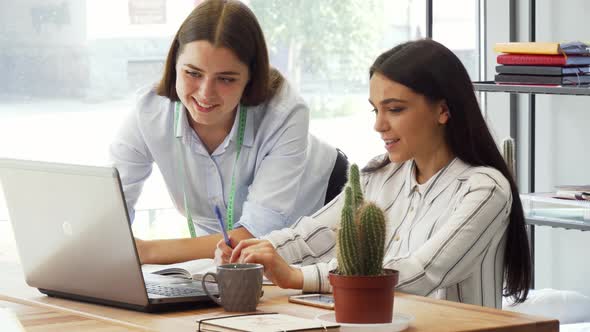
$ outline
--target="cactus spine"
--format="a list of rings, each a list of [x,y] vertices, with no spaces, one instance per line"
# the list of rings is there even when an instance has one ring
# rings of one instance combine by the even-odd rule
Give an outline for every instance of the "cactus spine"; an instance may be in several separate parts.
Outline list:
[[[341,227],[338,234],[338,263],[340,272],[345,275],[356,275],[361,272],[359,267],[356,263],[359,259],[359,239],[354,218],[352,191],[350,187],[346,187],[345,192],[345,204],[342,210],[341,223]]]
[[[515,152],[515,142],[513,138],[509,137],[508,137],[503,140],[503,145],[502,149],[503,157],[508,167],[508,168],[514,178],[516,175]]]
[[[360,224],[359,222],[361,245],[362,250],[361,254],[364,266],[362,274],[365,275],[378,275],[381,273],[382,269],[384,254],[385,236],[385,219],[382,211],[374,203],[369,203],[362,207],[359,213]]]
[[[374,203],[364,203],[360,182],[360,176],[358,166],[353,164],[350,168],[348,183],[345,190],[345,201],[342,211],[340,228],[338,232],[338,250],[337,255],[338,259],[339,273],[343,275],[377,275],[381,274],[384,255],[385,235],[385,218],[383,212]]]
[[[362,190],[360,184],[360,174],[358,166],[355,164],[351,164],[349,171],[349,184],[352,191],[353,207],[353,211],[356,213],[362,205],[364,199],[363,197]]]

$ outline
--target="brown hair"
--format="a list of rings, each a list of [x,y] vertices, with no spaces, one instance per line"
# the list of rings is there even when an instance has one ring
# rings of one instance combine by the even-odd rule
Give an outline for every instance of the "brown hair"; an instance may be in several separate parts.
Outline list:
[[[175,101],[179,100],[175,85],[176,81],[176,62],[185,44],[195,41],[206,40],[216,47],[223,47],[232,50],[241,62],[248,66],[250,74],[250,79],[246,86],[240,102],[244,105],[249,106],[257,105],[273,97],[283,81],[282,75],[275,69],[270,67],[267,49],[262,30],[253,12],[244,4],[236,0],[206,0],[194,9],[184,21],[175,36],[167,56],[163,75],[156,89],[157,94]]]

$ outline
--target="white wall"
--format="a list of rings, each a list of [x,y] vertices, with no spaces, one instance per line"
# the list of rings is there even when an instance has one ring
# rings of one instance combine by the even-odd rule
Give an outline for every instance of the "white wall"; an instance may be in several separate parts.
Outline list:
[[[536,95],[536,159],[535,186],[536,191],[551,191],[556,184],[590,184],[590,153],[585,143],[590,123],[590,97],[571,96]],[[576,290],[590,296],[590,284],[586,282],[590,273],[590,264],[587,255],[590,251],[590,233],[571,230],[556,229],[547,227],[536,227],[535,266],[536,288],[550,288]],[[582,0],[537,0],[536,33],[536,41],[569,41],[573,40],[590,41],[590,33],[587,16],[590,12],[590,1]],[[508,41],[504,16],[497,13],[508,10],[508,0],[487,1],[488,13],[488,39],[487,43],[488,55],[488,79],[492,79],[495,65],[495,55],[490,50],[496,41]],[[529,144],[528,139],[528,97],[523,95],[518,97],[518,160],[519,164],[518,181],[522,193],[528,190],[528,164],[527,160]],[[486,105],[491,126],[498,138],[509,134],[508,112],[508,95],[489,93]],[[517,41],[528,41],[528,1],[517,0]],[[501,39],[504,34],[506,39]]]
[[[589,166],[590,158],[585,142],[590,122],[590,97],[564,96],[545,96],[537,101],[537,155],[537,190],[552,190],[554,185],[575,183],[582,184],[590,184]],[[587,255],[590,250],[590,233],[571,230],[558,230],[538,228],[537,237],[537,286],[579,290],[590,296],[590,285],[586,282],[590,273],[590,264]],[[583,0],[537,0],[537,41],[568,41],[573,40],[590,41],[590,31],[588,27],[588,14],[590,14],[590,2]]]

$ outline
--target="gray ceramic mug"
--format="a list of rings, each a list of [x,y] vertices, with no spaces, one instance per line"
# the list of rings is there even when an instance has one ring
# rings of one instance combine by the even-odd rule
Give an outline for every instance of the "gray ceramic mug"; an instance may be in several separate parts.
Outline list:
[[[218,266],[216,273],[210,272],[206,273],[202,279],[202,284],[203,288],[209,297],[224,308],[225,311],[234,312],[246,312],[255,311],[261,295],[263,275],[263,265],[246,263],[248,264],[226,264]],[[206,280],[207,276],[212,276],[217,283],[219,293],[219,297],[213,296],[208,290]]]

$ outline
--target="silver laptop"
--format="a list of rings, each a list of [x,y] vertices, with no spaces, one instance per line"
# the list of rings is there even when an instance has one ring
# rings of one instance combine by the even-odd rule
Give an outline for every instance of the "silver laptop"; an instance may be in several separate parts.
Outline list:
[[[47,295],[116,306],[148,312],[173,309],[189,305],[195,308],[195,302],[207,306],[213,303],[203,291],[200,283],[181,279],[142,273],[117,170],[113,167],[83,166],[0,158],[0,178],[13,228],[19,254],[27,283]]]

